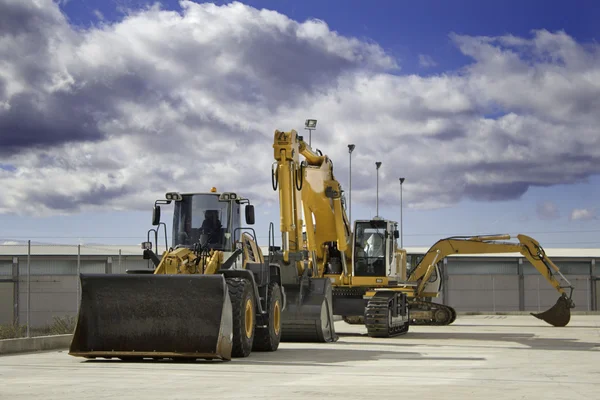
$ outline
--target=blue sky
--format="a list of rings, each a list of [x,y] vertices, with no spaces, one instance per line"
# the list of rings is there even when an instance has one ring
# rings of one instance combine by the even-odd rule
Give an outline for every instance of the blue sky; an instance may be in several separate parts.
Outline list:
[[[20,117],[22,122],[10,126],[14,135],[1,144],[12,151],[0,154],[0,180],[9,191],[0,200],[0,242],[31,240],[35,242],[136,244],[145,239],[153,202],[163,191],[184,188],[236,190],[257,198],[259,244],[266,245],[269,221],[278,229],[279,215],[273,192],[263,198],[264,188],[270,186],[270,136],[274,129],[301,129],[305,118],[320,119],[312,141],[333,159],[339,181],[348,188],[346,143],[357,142],[353,163],[352,218],[369,218],[375,215],[375,160],[383,159],[379,214],[399,221],[398,177],[404,176],[403,242],[405,246],[428,246],[444,236],[526,232],[548,247],[598,247],[600,227],[597,217],[600,141],[593,104],[600,95],[598,41],[600,8],[591,1],[495,1],[241,1],[246,6],[271,9],[299,24],[316,17],[328,26],[308,25],[295,36],[274,39],[268,27],[291,23],[252,13],[248,7],[231,14],[220,8],[213,20],[194,7],[186,20],[191,29],[163,42],[148,26],[176,32],[167,15],[143,10],[151,2],[136,0],[81,1],[71,0],[20,11],[10,15],[44,15],[45,27],[62,44],[47,53],[53,73],[38,72],[51,81],[75,85],[74,96],[49,94],[45,85],[30,89],[48,96],[48,103],[67,113],[61,118]],[[167,111],[158,103],[141,104],[158,93],[162,98],[195,99],[196,115],[169,119],[182,109],[175,106]],[[240,62],[227,76],[217,76],[203,55],[227,54],[227,66]],[[230,113],[240,126],[249,127],[244,136],[225,122],[205,122],[202,107],[217,115]],[[169,136],[192,141],[184,156],[187,167],[180,167],[175,143],[163,148]],[[198,58],[189,61],[186,48],[212,29],[217,30],[213,48],[203,44],[188,51]],[[191,93],[173,72],[178,68],[201,80]],[[263,72],[287,56],[290,47],[299,59],[271,73]],[[186,13],[177,1],[162,1],[161,9]],[[246,159],[214,164],[210,157],[238,155]],[[225,174],[233,166],[252,171],[252,177]],[[251,115],[252,95],[265,96],[255,116]],[[22,104],[0,92],[0,103]],[[243,146],[258,135],[262,136],[255,148]],[[142,10],[136,18],[123,21],[130,11]],[[337,107],[331,104],[335,94],[345,99]],[[101,85],[90,94],[82,93],[92,84]],[[358,38],[358,45],[335,38]],[[169,63],[157,68],[161,53]],[[244,52],[249,48],[256,50],[256,60]],[[248,64],[254,72],[240,77]],[[180,132],[181,120],[190,129]],[[366,113],[355,120],[358,109]],[[125,80],[139,73],[139,80]],[[218,7],[231,2],[217,1]]]

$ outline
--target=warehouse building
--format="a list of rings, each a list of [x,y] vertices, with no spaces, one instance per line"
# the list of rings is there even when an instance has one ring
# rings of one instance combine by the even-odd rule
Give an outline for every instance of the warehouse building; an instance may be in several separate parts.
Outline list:
[[[148,260],[143,260],[140,246],[75,246],[53,245],[32,246],[29,251],[27,245],[0,245],[0,325],[15,322],[24,325],[28,319],[32,327],[46,326],[51,323],[54,317],[76,316],[79,296],[77,273],[124,273],[128,269],[152,268]],[[437,301],[455,307],[458,312],[512,312],[517,311],[536,312],[548,309],[557,301],[558,294],[530,263],[519,253],[509,254],[455,255],[442,259],[443,291]],[[555,263],[575,288],[573,296],[576,306],[574,312],[585,311],[597,311],[600,303],[600,275],[596,266],[596,259],[600,259],[600,249],[546,249],[546,253]],[[425,253],[429,248],[406,248],[410,257],[417,257]]]

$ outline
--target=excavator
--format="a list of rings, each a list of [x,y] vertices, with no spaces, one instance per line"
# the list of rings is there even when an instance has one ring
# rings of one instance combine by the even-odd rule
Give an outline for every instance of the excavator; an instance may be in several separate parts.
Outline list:
[[[279,191],[282,246],[270,257],[281,265],[296,263],[297,273],[282,277],[288,296],[288,309],[282,316],[283,330],[282,341],[297,340],[300,325],[293,309],[311,300],[313,282],[323,282],[319,288],[321,298],[331,299],[331,306],[327,308],[327,320],[339,315],[349,324],[365,324],[370,337],[391,337],[407,333],[410,325],[448,325],[456,319],[456,312],[452,307],[432,302],[430,298],[439,296],[442,280],[439,264],[447,255],[521,252],[530,262],[560,294],[557,303],[550,309],[534,316],[554,326],[564,326],[570,321],[570,309],[575,306],[572,300],[573,287],[546,255],[538,242],[526,235],[518,235],[520,244],[499,242],[511,236],[501,235],[485,237],[453,237],[437,241],[408,275],[406,250],[398,247],[397,223],[377,216],[370,220],[356,220],[352,231],[345,210],[340,183],[334,178],[332,161],[329,157],[313,150],[294,129],[288,132],[275,130],[273,144],[275,161],[271,172],[273,189]],[[332,337],[336,337],[335,331],[331,328]],[[306,159],[299,162],[299,155]],[[571,289],[568,296],[565,289]]]
[[[397,223],[379,218],[355,221],[355,234],[352,233],[342,200],[341,186],[334,176],[332,160],[327,156],[313,150],[294,129],[288,132],[275,130],[273,147],[275,160],[271,172],[273,190],[279,193],[281,244],[280,249],[269,249],[270,259],[282,266],[282,282],[287,294],[287,307],[282,316],[282,341],[299,341],[308,336],[325,338],[329,341],[336,341],[338,337],[333,324],[334,315],[364,316],[364,322],[370,337],[391,337],[406,334],[409,328],[408,298],[405,292],[398,288],[387,285],[386,270],[399,268],[405,253],[398,249],[396,241],[398,237]],[[313,323],[320,314],[324,324],[317,326]],[[299,155],[306,159],[300,162]]]
[[[142,246],[144,258],[153,266],[147,269],[127,270],[125,274],[80,274],[81,296],[76,326],[68,354],[76,357],[133,360],[146,358],[191,360],[200,359],[229,361],[234,357],[248,357],[252,351],[277,351],[281,337],[281,317],[286,301],[279,266],[266,260],[257,244],[253,228],[241,228],[241,206],[245,204],[245,218],[248,225],[254,224],[254,206],[246,199],[233,192],[218,193],[214,187],[207,193],[191,193],[167,192],[164,199],[156,200],[153,208],[152,225]],[[172,245],[168,248],[166,223],[160,221],[161,206],[174,203],[172,226]],[[151,231],[153,232],[157,251],[160,226],[164,226],[165,250],[161,257],[152,251]]]
[[[431,298],[439,297],[442,287],[442,275],[439,265],[445,257],[457,254],[481,254],[520,253],[526,258],[560,295],[555,304],[549,309],[540,313],[530,313],[535,317],[557,327],[566,326],[570,320],[570,309],[574,308],[575,304],[572,298],[574,287],[546,254],[539,242],[529,236],[521,234],[517,235],[518,243],[505,241],[513,238],[507,234],[498,235],[449,237],[440,240],[433,245],[413,268],[407,278],[398,281],[393,278],[384,279],[383,284],[397,287],[406,292],[409,298],[410,314],[411,325],[450,325],[456,320],[456,310],[451,306],[432,302]],[[350,324],[362,324],[364,320],[363,315],[344,315],[344,320]],[[400,271],[405,275],[408,269],[405,257]]]

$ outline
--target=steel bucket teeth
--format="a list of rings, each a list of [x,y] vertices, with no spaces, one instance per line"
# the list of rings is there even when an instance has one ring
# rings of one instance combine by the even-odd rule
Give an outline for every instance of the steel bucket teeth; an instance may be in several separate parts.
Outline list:
[[[573,306],[572,302],[568,299],[562,296],[561,295],[553,307],[543,312],[539,313],[530,313],[535,317],[546,322],[551,325],[558,327],[564,327],[569,323],[571,314],[570,310]]]

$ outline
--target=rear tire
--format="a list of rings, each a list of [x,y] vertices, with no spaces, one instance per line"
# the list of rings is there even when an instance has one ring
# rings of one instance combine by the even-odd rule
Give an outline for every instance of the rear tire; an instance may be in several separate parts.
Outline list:
[[[267,327],[257,327],[255,334],[253,348],[254,351],[276,351],[279,345],[281,337],[281,328],[282,298],[280,286],[275,282],[271,282],[268,287],[267,294],[268,301],[267,310],[268,316]]]
[[[251,283],[247,280],[240,278],[227,278],[228,290],[232,305],[233,329],[232,357],[248,357],[251,353],[255,330],[256,320],[254,299],[252,287]]]

